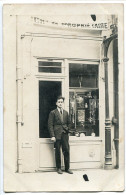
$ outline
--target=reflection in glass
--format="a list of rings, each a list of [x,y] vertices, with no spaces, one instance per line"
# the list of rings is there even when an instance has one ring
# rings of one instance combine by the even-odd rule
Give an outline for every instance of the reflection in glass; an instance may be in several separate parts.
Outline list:
[[[69,87],[81,87],[79,88],[83,87],[96,88],[98,87],[98,65],[94,65],[80,64],[70,63],[69,66]]]

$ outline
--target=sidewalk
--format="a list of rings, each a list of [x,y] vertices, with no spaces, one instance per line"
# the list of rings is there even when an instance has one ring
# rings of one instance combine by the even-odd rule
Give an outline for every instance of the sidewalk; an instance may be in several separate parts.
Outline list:
[[[72,175],[69,174],[65,172],[64,171],[62,175],[55,173],[57,172],[46,172],[28,173],[24,173],[22,174],[16,173],[7,178],[5,178],[5,186],[4,190],[7,192],[12,192],[16,191],[18,192],[23,191],[28,192],[32,191],[37,192],[67,192],[76,192],[97,191],[123,191],[124,189],[124,172],[120,170],[114,169],[115,170],[89,169],[88,170],[76,171],[74,171]],[[83,178],[84,173],[88,175],[89,181],[85,181]]]

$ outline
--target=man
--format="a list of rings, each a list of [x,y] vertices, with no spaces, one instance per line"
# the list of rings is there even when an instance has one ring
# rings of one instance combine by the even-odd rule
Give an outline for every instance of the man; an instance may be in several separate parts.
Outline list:
[[[61,169],[61,157],[60,148],[62,145],[63,156],[64,154],[65,171],[70,174],[74,174],[73,173],[69,168],[70,161],[69,144],[69,134],[68,136],[70,124],[68,113],[68,112],[63,109],[64,97],[60,96],[59,96],[56,103],[57,107],[56,109],[50,112],[48,122],[48,126],[51,138],[51,140],[55,142],[55,148],[56,148],[55,152],[55,156],[57,172],[58,174],[62,174],[63,173]]]

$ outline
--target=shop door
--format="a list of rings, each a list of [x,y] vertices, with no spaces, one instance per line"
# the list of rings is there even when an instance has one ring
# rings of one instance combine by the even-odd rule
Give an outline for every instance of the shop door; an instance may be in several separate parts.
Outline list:
[[[61,93],[61,81],[39,81],[39,136],[40,140],[39,151],[39,168],[44,169],[51,169],[55,167],[55,156],[54,143],[51,141],[49,132],[48,127],[48,119],[50,111],[56,108],[56,99]]]

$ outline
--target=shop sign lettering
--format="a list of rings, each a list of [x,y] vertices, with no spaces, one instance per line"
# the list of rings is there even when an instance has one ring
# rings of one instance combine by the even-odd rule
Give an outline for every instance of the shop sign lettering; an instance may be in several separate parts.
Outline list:
[[[52,21],[53,22],[46,20],[36,17],[32,17],[33,21],[33,24],[41,25],[50,26],[60,27],[64,28],[79,29],[83,29],[98,30],[108,30],[108,24],[107,22],[95,23],[97,22],[91,23],[66,23],[68,22],[64,23],[60,23]]]

